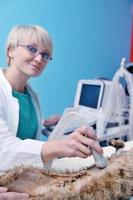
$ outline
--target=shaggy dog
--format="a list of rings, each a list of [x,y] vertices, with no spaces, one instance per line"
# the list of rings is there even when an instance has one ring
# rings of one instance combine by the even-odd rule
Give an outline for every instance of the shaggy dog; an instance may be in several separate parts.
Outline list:
[[[15,168],[8,171],[4,174],[0,176],[0,186],[8,187],[10,191],[25,192],[30,194],[30,200],[82,200],[113,200],[128,199],[131,194],[131,189],[133,186],[133,148],[129,149],[130,150],[123,151],[119,154],[115,154],[108,158],[108,162],[107,167],[103,169],[99,169],[94,166],[90,168],[82,169],[77,172],[71,172],[66,170],[66,172],[48,171],[40,169],[30,166],[20,166]]]

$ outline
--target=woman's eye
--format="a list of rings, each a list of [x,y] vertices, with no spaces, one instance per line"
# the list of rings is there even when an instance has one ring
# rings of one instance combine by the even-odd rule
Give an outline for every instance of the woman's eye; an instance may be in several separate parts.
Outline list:
[[[32,46],[28,46],[29,51],[33,53],[36,53],[37,51],[37,49],[36,48]]]
[[[42,57],[48,59],[49,57],[49,56],[45,51],[43,54],[42,52]]]

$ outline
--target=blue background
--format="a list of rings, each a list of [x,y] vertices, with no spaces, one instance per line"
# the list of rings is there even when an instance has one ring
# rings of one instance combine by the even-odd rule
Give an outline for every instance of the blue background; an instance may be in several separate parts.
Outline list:
[[[37,24],[42,26],[48,30],[52,38],[54,47],[53,56],[53,61],[49,64],[44,72],[41,76],[30,81],[34,89],[39,95],[43,115],[46,117],[55,113],[62,113],[65,107],[69,107],[73,104],[77,83],[79,79],[93,79],[99,77],[104,77],[111,78],[119,66],[120,61],[123,56],[126,57],[127,62],[129,62],[131,29],[131,9],[133,2],[133,0],[28,0],[19,1],[21,0],[1,0],[0,5],[0,66],[6,66],[5,49],[5,44],[8,33],[13,26],[17,24]]]

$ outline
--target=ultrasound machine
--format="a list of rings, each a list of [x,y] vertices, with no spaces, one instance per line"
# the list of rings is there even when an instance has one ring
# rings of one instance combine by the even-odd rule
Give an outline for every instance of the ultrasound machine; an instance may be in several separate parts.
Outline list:
[[[88,126],[94,127],[92,128],[96,130],[97,130],[97,123],[101,110],[101,108],[103,112],[107,104],[106,103],[109,95],[112,82],[110,80],[102,79],[86,80],[82,79],[84,80],[79,80],[77,87],[76,93],[73,106],[72,108],[66,108],[64,112],[65,113],[73,111],[78,113],[81,117],[83,116],[88,122]],[[115,138],[118,137],[124,136],[127,134],[128,128],[128,120],[126,119],[123,123],[120,130],[118,121],[112,120],[110,120],[107,124],[106,128],[102,134],[98,135],[99,141],[103,141],[111,137]],[[68,128],[68,130],[64,133],[65,135],[70,133],[77,128],[76,124],[73,124],[72,126]],[[123,95],[123,93],[120,94]]]
[[[73,106],[65,109],[63,115],[70,112],[76,112],[88,122],[88,126],[90,126],[94,128],[97,133],[97,135],[100,141],[104,141],[111,137],[112,138],[117,138],[126,136],[128,131],[128,119],[125,120],[121,126],[120,128],[119,123],[117,120],[110,120],[107,124],[105,129],[102,134],[99,135],[97,128],[97,122],[98,122],[101,110],[104,111],[105,107],[106,109],[107,102],[110,92],[112,81],[101,78],[102,79],[92,79],[94,80],[89,79],[87,80],[83,79],[78,82],[75,96]],[[66,131],[65,129],[64,135],[67,135],[74,131],[79,125],[75,123],[74,122]],[[123,92],[119,94],[121,94],[121,98],[123,98]],[[120,90],[124,90],[121,88],[120,86]],[[51,132],[52,130],[55,127],[52,127]]]
[[[104,107],[105,103],[107,99],[109,88],[110,90],[110,81],[101,79],[97,79],[93,80],[80,80],[78,83],[77,89],[74,102],[74,107],[77,111],[79,113],[83,116],[87,118],[89,126],[90,125],[95,125],[97,119],[98,113],[101,107],[105,108]]]

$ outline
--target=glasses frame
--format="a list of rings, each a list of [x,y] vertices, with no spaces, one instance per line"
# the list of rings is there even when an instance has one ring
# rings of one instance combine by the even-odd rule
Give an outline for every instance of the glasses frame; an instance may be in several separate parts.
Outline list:
[[[20,46],[25,48],[31,55],[36,56],[40,54],[43,61],[47,62],[51,62],[50,61],[54,59],[51,57],[51,55],[50,57],[48,53],[44,51],[45,52],[40,51],[35,45],[31,44],[26,44],[22,43],[24,44],[19,43],[17,46]],[[30,47],[35,49],[36,52],[31,51],[30,48]],[[43,55],[44,53],[44,57]]]

